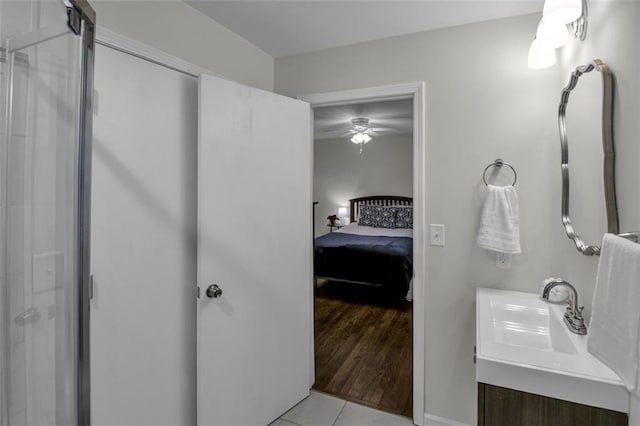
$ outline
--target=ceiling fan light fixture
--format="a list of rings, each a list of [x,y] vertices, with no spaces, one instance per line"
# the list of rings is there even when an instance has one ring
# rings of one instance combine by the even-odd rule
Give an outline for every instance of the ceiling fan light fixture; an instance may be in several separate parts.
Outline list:
[[[371,136],[363,132],[358,132],[350,139],[352,143],[359,144],[363,144],[367,143],[372,140]]]
[[[364,117],[356,117],[358,118],[353,118],[351,121],[354,128],[354,129],[358,130],[359,128],[363,129],[367,129],[368,127],[369,119]]]
[[[363,117],[352,118],[351,122],[353,127],[353,135],[350,139],[352,143],[359,145],[360,149],[360,153],[362,153],[364,145],[365,144],[372,140],[372,137],[368,134],[369,130],[368,124],[370,119]]]

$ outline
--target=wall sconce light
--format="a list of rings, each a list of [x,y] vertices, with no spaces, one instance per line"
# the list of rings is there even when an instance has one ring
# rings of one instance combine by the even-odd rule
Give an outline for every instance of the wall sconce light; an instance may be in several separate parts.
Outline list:
[[[539,22],[536,33],[536,39],[550,46],[555,49],[562,47],[569,41],[569,36],[566,24],[547,22],[543,18]]]
[[[586,0],[546,0],[543,9],[543,15],[538,25],[536,33],[536,37],[530,46],[528,58],[528,65],[530,69],[541,69],[549,67],[556,63],[556,54],[555,49],[562,47],[569,41],[567,25],[571,24],[573,32],[572,33],[578,40],[584,41],[587,29],[587,7]]]
[[[528,57],[528,65],[529,69],[534,69],[534,70],[547,68],[553,66],[556,62],[556,52],[552,45],[546,43],[538,39],[534,39],[530,47]]]
[[[339,207],[338,210],[338,217],[340,218],[342,226],[347,224],[347,217],[349,216],[347,207]]]
[[[550,23],[565,24],[565,25],[575,21],[582,15],[582,0],[546,0],[543,7],[543,21]]]

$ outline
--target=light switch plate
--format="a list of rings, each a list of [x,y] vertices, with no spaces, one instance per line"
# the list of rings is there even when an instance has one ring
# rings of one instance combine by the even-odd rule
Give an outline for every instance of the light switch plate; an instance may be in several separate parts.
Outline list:
[[[445,224],[430,224],[430,242],[432,246],[445,246]]]

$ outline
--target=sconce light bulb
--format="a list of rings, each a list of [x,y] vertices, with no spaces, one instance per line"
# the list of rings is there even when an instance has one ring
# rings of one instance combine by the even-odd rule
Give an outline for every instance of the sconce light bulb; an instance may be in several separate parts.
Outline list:
[[[541,19],[538,25],[536,35],[536,39],[555,48],[563,47],[569,40],[569,33],[566,24],[546,22],[544,19]]]
[[[552,46],[536,39],[531,44],[528,56],[528,65],[529,69],[543,69],[555,65],[556,61],[556,51]]]
[[[563,24],[568,24],[577,20],[582,14],[582,0],[546,0],[543,9],[543,20],[548,23]]]

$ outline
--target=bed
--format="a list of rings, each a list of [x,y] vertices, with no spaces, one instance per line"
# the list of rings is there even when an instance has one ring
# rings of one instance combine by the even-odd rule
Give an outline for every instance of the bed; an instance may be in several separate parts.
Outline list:
[[[316,280],[323,279],[334,281],[371,285],[385,288],[393,296],[411,298],[411,283],[413,275],[413,221],[412,198],[395,196],[370,196],[350,200],[350,215],[351,223],[333,232],[314,239],[314,272]],[[377,211],[377,216],[372,213]]]

